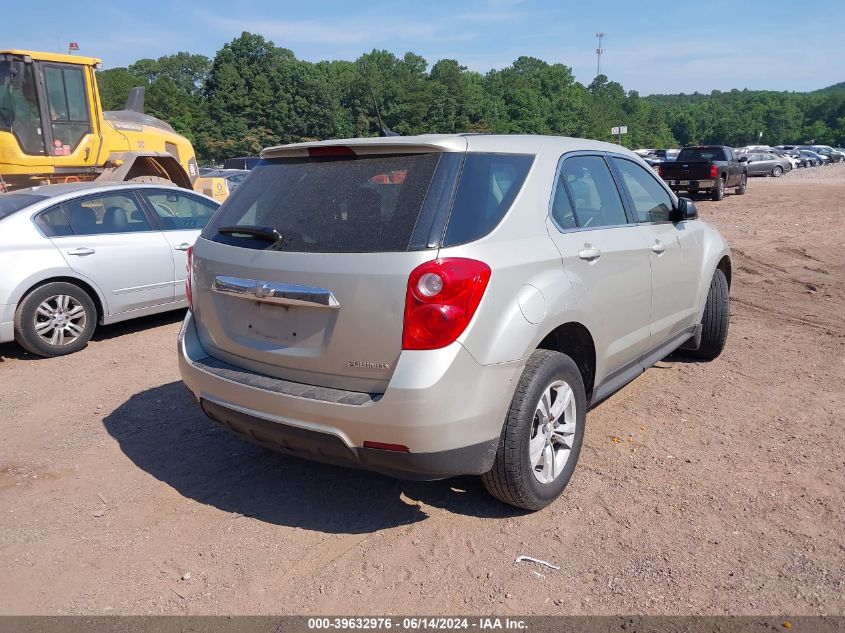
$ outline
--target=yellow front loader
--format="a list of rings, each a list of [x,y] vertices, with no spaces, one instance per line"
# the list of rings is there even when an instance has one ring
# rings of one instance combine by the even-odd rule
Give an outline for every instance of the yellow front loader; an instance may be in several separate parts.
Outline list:
[[[124,110],[106,112],[102,109],[95,74],[101,63],[98,59],[81,56],[18,50],[0,50],[0,192],[37,185],[94,180],[121,181],[171,182],[190,189],[198,174],[195,152],[189,140],[175,132],[167,123],[143,113],[143,88],[132,89]]]

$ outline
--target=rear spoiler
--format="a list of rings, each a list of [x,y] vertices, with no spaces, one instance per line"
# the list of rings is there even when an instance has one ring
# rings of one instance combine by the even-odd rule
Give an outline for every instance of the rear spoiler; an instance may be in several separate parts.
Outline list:
[[[428,136],[399,137],[361,138],[308,142],[277,146],[264,149],[260,154],[262,159],[289,157],[299,157],[337,155],[361,155],[403,153],[462,152],[467,151],[467,139],[461,136],[451,135],[426,135]]]

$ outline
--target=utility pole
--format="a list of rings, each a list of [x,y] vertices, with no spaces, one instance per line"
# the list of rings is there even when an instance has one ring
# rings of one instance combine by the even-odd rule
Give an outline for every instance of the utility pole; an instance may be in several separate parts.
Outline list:
[[[598,40],[598,46],[596,50],[597,58],[597,72],[596,76],[601,75],[601,56],[604,52],[602,45],[602,40],[606,33],[602,32],[597,32],[596,36]]]

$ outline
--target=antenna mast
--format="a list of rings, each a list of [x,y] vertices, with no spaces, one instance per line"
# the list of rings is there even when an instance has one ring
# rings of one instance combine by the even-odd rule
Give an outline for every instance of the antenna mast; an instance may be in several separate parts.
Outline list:
[[[596,48],[597,60],[597,72],[596,76],[601,75],[601,56],[604,52],[602,46],[602,40],[606,33],[602,32],[597,32],[596,36],[598,40],[598,47]]]

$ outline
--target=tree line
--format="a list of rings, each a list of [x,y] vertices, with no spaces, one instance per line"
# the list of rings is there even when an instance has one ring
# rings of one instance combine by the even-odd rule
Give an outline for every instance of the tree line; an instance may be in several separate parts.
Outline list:
[[[410,52],[400,58],[389,52],[374,50],[352,62],[343,60],[312,62],[297,59],[291,50],[277,46],[260,35],[244,33],[218,50],[214,58],[182,52],[99,72],[97,76],[104,109],[121,109],[132,86],[146,86],[146,112],[166,121],[191,140],[202,160],[254,154],[269,145],[305,140],[378,135],[380,128],[379,113],[384,126],[400,134],[474,132],[552,134],[612,141],[611,126],[626,125],[629,133],[622,140],[629,147],[675,147],[688,144],[710,143],[740,146],[759,142],[769,144],[816,142],[840,146],[845,144],[845,83],[810,93],[738,90],[726,92],[642,96],[601,74],[585,87],[574,79],[571,67],[523,56],[507,67],[484,74],[469,70],[456,60],[442,59],[430,66],[425,58]]]

